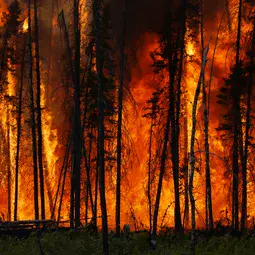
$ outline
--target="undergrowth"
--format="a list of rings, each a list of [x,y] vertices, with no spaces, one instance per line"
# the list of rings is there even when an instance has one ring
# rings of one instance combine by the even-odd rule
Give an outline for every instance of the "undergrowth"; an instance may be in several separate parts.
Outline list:
[[[43,233],[39,240],[35,232],[27,238],[0,237],[0,255],[35,255],[40,254],[40,241],[44,255],[77,255],[102,254],[102,243],[101,234],[97,234],[85,231],[76,232],[72,231],[57,231],[59,232]],[[157,245],[156,249],[151,249],[147,233],[143,232],[141,233],[131,233],[129,237],[123,236],[118,239],[114,237],[114,233],[109,234],[110,255],[117,255],[155,254],[160,255],[188,255],[190,250],[190,242],[188,236],[179,237],[171,233],[159,235],[157,238]],[[230,254],[232,255],[251,254],[255,254],[255,237],[251,235],[247,235],[240,238],[225,235],[223,236],[214,236],[208,239],[203,237],[198,238],[198,242],[196,248],[196,255]]]

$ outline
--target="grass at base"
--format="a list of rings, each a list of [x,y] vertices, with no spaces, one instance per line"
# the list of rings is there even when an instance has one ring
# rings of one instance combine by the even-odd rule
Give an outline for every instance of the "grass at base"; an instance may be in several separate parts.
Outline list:
[[[110,254],[115,255],[158,254],[156,255],[188,255],[190,250],[190,242],[188,236],[181,237],[177,237],[172,234],[166,234],[162,235],[157,238],[157,250],[152,250],[149,244],[147,233],[138,233],[140,234],[131,233],[128,239],[122,237],[119,239],[114,238],[113,234],[109,233]],[[95,234],[84,231],[85,232],[76,232],[70,231],[64,232],[60,232],[48,233],[44,233],[41,239],[41,244],[45,255],[77,255],[102,254],[102,243],[101,234]],[[255,237],[247,235],[239,239],[234,237],[227,236],[219,237],[214,236],[207,240],[200,237],[196,249],[196,254],[206,255],[221,254],[219,255],[226,254],[237,255],[242,254],[246,255],[255,254]],[[38,241],[36,234],[32,234],[29,238],[21,239],[6,237],[0,239],[0,255],[35,255],[40,254],[40,251]]]

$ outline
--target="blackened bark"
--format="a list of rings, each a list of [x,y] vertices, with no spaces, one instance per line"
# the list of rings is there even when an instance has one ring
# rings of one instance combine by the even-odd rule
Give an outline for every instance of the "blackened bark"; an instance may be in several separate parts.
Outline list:
[[[41,208],[41,219],[45,220],[45,206],[44,185],[44,179],[43,158],[43,144],[42,131],[41,110],[41,84],[40,63],[39,42],[38,21],[37,4],[37,0],[34,0],[34,12],[35,34],[35,48],[36,68],[37,90],[37,94],[36,98],[37,104],[37,118],[38,150],[38,164],[39,168],[40,184],[40,188]]]
[[[7,122],[6,121],[7,135],[7,171],[8,195],[8,217],[7,217],[9,222],[11,219],[11,200],[12,202],[11,193],[11,166],[10,149],[10,115],[9,102],[7,102],[6,118]]]
[[[75,228],[77,229],[80,225],[80,174],[81,152],[81,147],[82,143],[81,134],[81,130],[80,107],[80,38],[79,15],[79,0],[74,0],[74,6],[73,4],[74,12],[74,44],[75,52],[74,75],[74,105],[75,103],[74,110],[74,124],[73,128],[74,128],[73,138],[72,165],[73,181],[75,193]]]
[[[238,25],[236,45],[236,61],[235,65],[236,69],[235,76],[235,80],[233,85],[231,89],[232,89],[233,113],[233,121],[234,119],[233,128],[234,137],[233,140],[233,145],[232,164],[233,178],[233,182],[232,189],[233,187],[232,206],[232,227],[236,230],[238,230],[239,220],[239,191],[238,193],[239,185],[239,157],[238,153],[239,149],[238,143],[239,145],[240,129],[240,83],[239,85],[240,77],[240,48],[241,32],[242,10],[242,0],[239,1],[238,21]]]
[[[182,11],[182,25],[179,33],[179,37],[178,40],[180,40],[180,58],[178,71],[177,92],[177,96],[175,104],[176,110],[175,123],[176,127],[175,129],[175,133],[171,134],[173,135],[177,138],[174,139],[176,144],[174,149],[176,157],[176,165],[174,169],[174,174],[175,194],[175,227],[176,231],[180,233],[183,232],[183,227],[181,221],[180,205],[179,178],[179,172],[180,168],[179,163],[179,148],[180,126],[180,118],[181,96],[181,92],[182,94],[181,87],[183,70],[183,66],[185,47],[186,24],[186,16],[187,4],[187,0],[183,0],[182,3],[181,7]]]
[[[190,166],[189,187],[189,192],[191,207],[192,230],[191,237],[191,254],[195,254],[195,235],[196,223],[195,212],[196,210],[195,205],[195,201],[193,193],[193,185],[195,169],[195,154],[194,147],[195,143],[196,127],[197,120],[196,118],[198,101],[201,88],[202,77],[204,76],[204,71],[206,64],[207,55],[209,50],[209,46],[210,42],[209,42],[207,47],[204,52],[203,57],[203,61],[202,65],[199,79],[194,98],[192,110],[192,131],[191,135],[190,152]]]
[[[167,150],[169,140],[170,122],[171,113],[170,102],[169,103],[167,116],[167,120],[165,125],[164,138],[162,150],[161,154],[160,165],[160,172],[156,197],[154,212],[153,217],[153,228],[152,235],[155,237],[157,233],[158,211],[159,213],[160,200],[163,182],[163,179],[165,171],[166,166]]]
[[[24,41],[24,46],[22,54],[21,64],[20,75],[20,81],[19,96],[18,107],[17,126],[17,145],[16,149],[15,168],[15,189],[14,208],[14,221],[17,221],[18,207],[19,179],[19,163],[20,145],[21,131],[22,109],[22,95],[23,91],[24,73],[24,63],[26,48],[26,38]]]
[[[75,86],[75,78],[73,66],[71,50],[70,45],[69,36],[65,19],[64,12],[63,10],[62,10],[59,15],[59,19],[58,19],[60,27],[63,29],[64,36],[66,47],[67,59],[68,57],[69,70],[71,75],[73,86]],[[74,196],[75,191],[74,178],[74,166],[72,165],[71,181],[70,200],[70,227],[73,228],[74,228],[74,201],[75,197]],[[72,144],[73,144],[75,139],[74,140],[75,133],[74,122],[73,120],[72,127],[72,135],[71,140],[72,138]],[[72,152],[72,155],[74,155],[74,152]],[[73,150],[74,150],[74,146],[73,145]],[[75,158],[74,156],[73,159]]]
[[[91,176],[90,178],[91,172],[91,166],[90,162],[91,146],[92,138],[90,135],[89,140],[89,145],[88,154],[87,156],[86,141],[86,136],[85,132],[86,126],[87,116],[88,104],[89,90],[88,81],[86,85],[85,96],[85,104],[83,118],[82,132],[83,140],[83,155],[85,163],[86,175],[87,179],[85,184],[86,184],[85,204],[85,218],[86,224],[87,226],[88,212],[88,201],[90,196],[90,199],[92,214],[94,214],[93,211],[94,207],[93,206],[93,199],[91,183]],[[89,77],[92,73],[92,69],[93,55],[92,48],[90,54],[90,59],[88,69],[88,75]]]
[[[28,0],[28,40],[29,68],[29,81],[30,101],[30,111],[32,138],[33,161],[34,175],[34,203],[35,215],[35,219],[39,219],[39,214],[38,195],[38,177],[37,156],[37,148],[36,129],[35,112],[34,101],[33,80],[33,65],[32,44],[32,38],[31,33],[32,35],[31,26],[31,0]]]
[[[188,125],[187,114],[188,116],[187,107],[187,102],[185,102],[185,107],[184,126],[184,163],[183,167],[184,177],[184,210],[183,223],[183,227],[184,229],[189,227],[190,218],[189,215],[189,178],[188,173],[189,175],[188,167],[189,163],[188,154]]]
[[[203,100],[204,120],[204,145],[205,149],[206,165],[206,200],[205,198],[206,204],[206,231],[214,229],[213,228],[213,220],[212,207],[211,188],[210,167],[210,157],[209,136],[209,124],[207,106],[207,96],[205,84],[205,79],[204,74],[201,79],[203,96]],[[201,53],[202,59],[202,63],[204,62],[203,58],[204,46],[204,17],[203,4],[203,0],[200,1],[201,11],[201,25],[200,23],[201,31],[201,37],[202,55]]]
[[[148,173],[147,190],[148,205],[149,209],[149,238],[151,238],[152,226],[152,209],[151,192],[151,171],[152,151],[152,147],[153,129],[154,124],[153,117],[152,115],[150,130],[149,135],[150,136],[149,141],[149,152],[148,169]]]
[[[94,208],[93,213],[94,211],[93,218],[93,220],[96,227],[97,225],[97,215],[98,211],[97,213],[98,201],[98,194],[99,178],[99,156],[98,141],[97,143],[97,159],[96,170],[95,187],[95,191]]]
[[[66,178],[68,167],[69,159],[70,145],[68,145],[66,158],[64,164],[65,162],[64,167],[64,173],[62,185],[61,190],[59,205],[58,211],[57,224],[59,225],[60,220],[61,218],[61,214],[62,204],[64,193],[65,188]]]
[[[249,56],[250,56],[249,71],[248,89],[247,94],[247,104],[246,117],[245,136],[244,153],[242,167],[242,200],[241,229],[243,233],[245,229],[247,221],[247,168],[248,152],[250,140],[249,138],[250,134],[251,120],[251,113],[252,109],[251,104],[252,95],[253,75],[254,56],[255,48],[255,21],[253,25],[252,40],[252,45],[251,50]]]
[[[122,121],[123,99],[123,92],[124,76],[125,54],[125,46],[126,26],[126,22],[127,10],[128,0],[126,0],[125,3],[125,8],[123,16],[124,18],[123,25],[121,42],[120,57],[120,77],[118,95],[118,120],[117,141],[117,172],[116,193],[116,237],[120,237],[120,222],[121,200],[121,165],[122,143]]]
[[[102,29],[101,30],[100,9],[100,0],[94,0],[93,5],[93,13],[95,25],[96,39],[96,66],[98,86],[98,133],[99,165],[99,181],[100,197],[102,217],[102,223],[103,245],[103,251],[104,255],[109,255],[108,232],[108,227],[107,212],[105,190],[105,153],[104,144],[105,140],[104,127],[104,112],[103,89],[103,57],[101,37]]]

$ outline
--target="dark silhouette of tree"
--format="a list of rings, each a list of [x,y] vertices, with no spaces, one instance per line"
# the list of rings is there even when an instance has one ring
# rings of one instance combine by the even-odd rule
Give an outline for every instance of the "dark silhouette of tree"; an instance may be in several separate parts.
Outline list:
[[[117,173],[116,194],[116,236],[120,238],[120,222],[121,200],[121,171],[122,143],[122,122],[123,100],[123,92],[124,76],[125,54],[125,46],[126,28],[127,10],[128,0],[126,0],[125,3],[125,8],[123,16],[124,18],[123,23],[121,43],[120,56],[120,77],[118,93],[118,111],[117,144]]]
[[[39,169],[40,183],[41,213],[41,219],[45,220],[45,206],[44,185],[44,179],[43,158],[43,141],[42,134],[41,107],[41,83],[40,62],[40,53],[39,48],[40,50],[39,41],[38,15],[37,6],[37,0],[34,0],[34,28],[35,40],[34,38],[35,44],[35,48],[36,70],[37,92],[36,96],[37,108],[37,124],[38,146],[38,165]]]
[[[33,65],[32,44],[32,35],[31,8],[31,2],[32,1],[28,0],[28,55],[29,61],[28,59],[29,65],[29,80],[30,100],[30,108],[32,136],[32,142],[33,158],[34,178],[34,201],[35,215],[35,219],[39,219],[39,214],[38,195],[38,176],[37,155],[37,146],[36,129],[35,110],[34,103],[34,99],[33,78]]]

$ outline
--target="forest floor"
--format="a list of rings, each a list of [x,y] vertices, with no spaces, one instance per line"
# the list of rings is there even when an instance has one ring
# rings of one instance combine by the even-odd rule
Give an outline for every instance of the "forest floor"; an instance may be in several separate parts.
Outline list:
[[[102,242],[101,235],[87,232],[85,231],[76,232],[72,231],[57,231],[59,232],[44,233],[39,240],[36,233],[32,233],[28,238],[0,237],[0,255],[38,255],[42,254],[47,255],[79,255],[102,254]],[[190,254],[190,241],[188,236],[177,237],[171,233],[159,235],[157,241],[157,247],[155,251],[150,247],[147,233],[143,232],[144,233],[131,233],[129,237],[114,238],[113,232],[109,234],[110,255],[134,255],[139,254],[186,255]],[[247,234],[247,235],[239,238],[226,235],[222,236],[213,236],[209,238],[202,237],[198,237],[198,242],[196,248],[196,254],[206,255],[219,254],[219,255],[226,254],[236,255],[237,254],[251,255],[255,254],[255,237]],[[40,248],[41,247],[42,251],[40,254]]]

